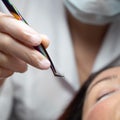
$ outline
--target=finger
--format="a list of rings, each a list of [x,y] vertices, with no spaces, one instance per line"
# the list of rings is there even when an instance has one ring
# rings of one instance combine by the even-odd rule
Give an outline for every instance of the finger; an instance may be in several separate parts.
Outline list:
[[[0,66],[6,68],[4,69],[8,69],[15,72],[21,72],[21,73],[26,71],[27,69],[27,64],[21,60],[15,57],[5,54],[1,52],[0,53]]]
[[[41,35],[34,30],[23,22],[19,20],[16,20],[14,17],[4,14],[1,15],[0,13],[0,31],[8,34],[17,40],[18,40],[23,43],[28,45],[35,46],[39,45],[40,44],[42,40]],[[44,40],[45,42],[45,37]]]
[[[0,67],[0,79],[4,79],[12,75],[14,72],[4,68]]]
[[[7,77],[11,76],[14,72],[11,71],[4,68],[0,67],[0,86],[3,85],[3,84]]]
[[[0,37],[5,39],[3,40],[0,39],[0,50],[3,52],[7,52],[5,53],[16,57],[33,66],[41,69],[48,69],[50,66],[50,62],[40,53],[36,50],[31,47],[31,48],[28,47],[14,40],[9,36],[5,34],[0,34]]]

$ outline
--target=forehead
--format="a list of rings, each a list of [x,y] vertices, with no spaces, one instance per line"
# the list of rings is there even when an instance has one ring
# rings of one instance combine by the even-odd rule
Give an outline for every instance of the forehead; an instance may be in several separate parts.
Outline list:
[[[114,77],[114,75],[119,77],[120,75],[120,66],[117,67],[109,68],[108,69],[103,71],[96,76],[91,84],[88,89],[88,91],[91,87],[92,86],[96,83],[103,79],[104,78],[110,77]]]

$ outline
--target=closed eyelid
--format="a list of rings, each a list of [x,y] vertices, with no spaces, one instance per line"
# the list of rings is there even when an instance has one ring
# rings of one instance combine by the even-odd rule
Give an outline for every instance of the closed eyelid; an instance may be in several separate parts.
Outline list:
[[[110,91],[103,94],[103,96],[101,93],[101,96],[97,97],[96,102],[98,102],[104,99],[105,97],[105,99],[119,92],[120,94],[120,87],[118,88],[116,88]]]
[[[110,90],[110,91],[102,94],[97,97],[96,101],[99,101],[105,97],[106,97],[116,92],[117,91],[119,90]]]

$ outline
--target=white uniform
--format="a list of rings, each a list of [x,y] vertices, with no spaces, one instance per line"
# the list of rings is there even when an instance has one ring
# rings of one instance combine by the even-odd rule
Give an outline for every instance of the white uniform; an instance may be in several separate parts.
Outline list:
[[[54,77],[50,69],[48,70],[42,71],[31,66],[29,66],[28,71],[22,74],[18,73],[15,74],[7,80],[1,89],[0,98],[0,120],[56,120],[62,113],[73,97],[76,92],[80,87],[76,68],[76,64],[74,58],[73,49],[70,34],[68,27],[64,10],[63,1],[61,0],[16,0],[11,0],[16,6],[22,14],[28,23],[36,30],[41,33],[47,34],[51,40],[51,44],[48,51],[55,65],[59,72],[63,73],[66,79],[66,80]],[[105,38],[104,42],[95,62],[93,69],[94,72],[98,70],[109,63],[119,55],[120,36],[119,31],[120,33],[120,23],[116,21],[110,28]],[[9,13],[8,12],[0,0],[0,7],[1,11]]]

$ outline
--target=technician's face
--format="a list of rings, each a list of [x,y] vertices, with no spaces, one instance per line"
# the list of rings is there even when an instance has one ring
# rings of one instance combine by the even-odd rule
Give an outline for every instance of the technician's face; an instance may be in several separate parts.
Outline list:
[[[88,89],[86,98],[83,110],[83,120],[120,120],[120,67],[114,67],[116,68],[112,68],[103,72],[95,78],[95,79],[89,87]]]

